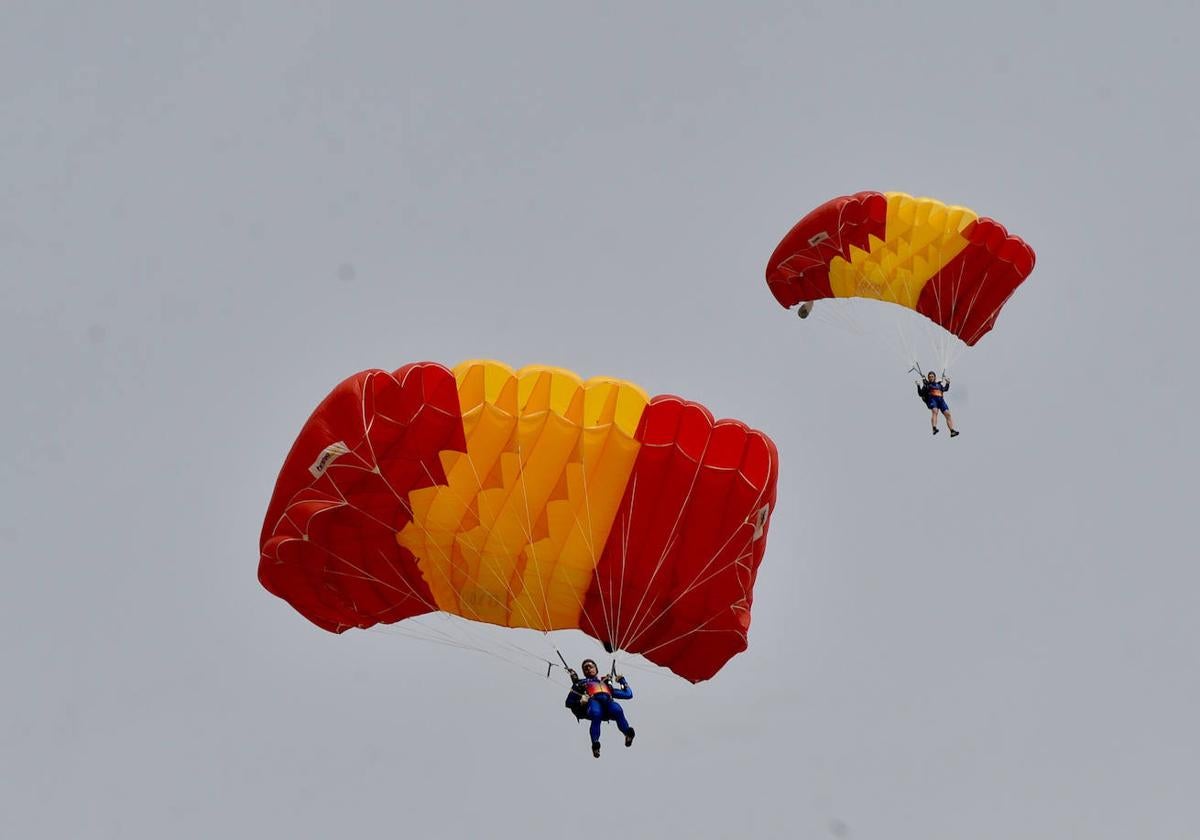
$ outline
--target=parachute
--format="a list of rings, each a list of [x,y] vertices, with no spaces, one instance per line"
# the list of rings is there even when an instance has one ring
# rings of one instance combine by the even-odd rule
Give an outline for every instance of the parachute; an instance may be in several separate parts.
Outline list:
[[[773,252],[766,269],[767,284],[778,302],[786,308],[826,298],[868,298],[889,302],[918,312],[971,347],[993,328],[1001,308],[1034,267],[1035,253],[1021,238],[1010,235],[1001,224],[962,206],[949,206],[933,198],[916,198],[903,193],[866,191],[832,199],[809,213],[792,228]]]
[[[392,372],[375,369],[354,374],[336,387],[308,419],[283,464],[264,521],[260,542],[259,582],[321,628],[336,633],[442,612],[485,624],[544,631],[577,627],[610,650],[639,654],[695,683],[709,678],[746,647],[754,580],[763,555],[775,495],[778,455],[770,438],[734,419],[715,420],[706,408],[673,395],[651,397],[631,382],[602,377],[585,380],[561,368],[532,366],[516,371],[499,362],[475,359],[451,369],[432,362],[412,363]]]

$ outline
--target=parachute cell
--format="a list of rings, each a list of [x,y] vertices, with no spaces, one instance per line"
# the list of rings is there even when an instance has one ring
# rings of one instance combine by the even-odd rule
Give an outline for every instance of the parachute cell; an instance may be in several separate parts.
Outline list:
[[[876,299],[915,310],[971,346],[991,330],[1004,303],[1034,268],[1035,253],[1022,239],[1009,235],[1002,225],[967,208],[947,205],[932,198],[915,198],[904,193],[867,191],[833,199],[809,213],[784,237],[769,260],[766,272],[768,286],[780,304],[788,308],[800,302],[835,297],[856,297]]]
[[[322,402],[302,430],[284,464],[264,521],[259,570],[260,582],[319,626],[334,633],[439,611],[490,624],[543,630],[579,628],[611,649],[638,653],[694,682],[709,678],[746,645],[754,578],[764,551],[777,474],[777,455],[771,439],[736,420],[716,420],[703,406],[672,396],[649,397],[633,383],[603,377],[584,381],[567,370],[536,366],[515,372],[499,362],[470,361],[452,370],[426,361],[394,371],[368,370],[345,380]]]

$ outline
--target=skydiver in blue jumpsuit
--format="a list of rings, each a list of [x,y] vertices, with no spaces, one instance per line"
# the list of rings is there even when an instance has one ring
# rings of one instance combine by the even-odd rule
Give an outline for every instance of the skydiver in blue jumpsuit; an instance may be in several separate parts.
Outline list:
[[[937,420],[939,410],[944,415],[952,438],[958,436],[959,432],[954,427],[950,411],[944,397],[944,392],[948,391],[950,386],[948,378],[937,379],[933,371],[929,371],[924,381],[918,383],[918,394],[931,411],[932,434],[936,435],[939,431]]]
[[[596,662],[587,658],[582,664],[583,678],[571,669],[572,686],[565,703],[579,720],[587,719],[591,721],[589,730],[593,756],[599,759],[601,722],[605,720],[615,721],[619,730],[625,737],[625,747],[632,746],[636,731],[627,723],[623,710],[617,700],[631,699],[633,694],[625,678],[619,675],[599,677]]]

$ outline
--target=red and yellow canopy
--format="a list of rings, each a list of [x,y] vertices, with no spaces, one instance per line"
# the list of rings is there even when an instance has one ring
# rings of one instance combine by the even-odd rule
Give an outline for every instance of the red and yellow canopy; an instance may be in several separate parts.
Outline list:
[[[693,681],[709,678],[746,645],[753,586],[775,499],[777,453],[769,437],[735,420],[715,420],[703,406],[672,396],[649,397],[633,383],[607,378],[582,379],[567,370],[536,365],[515,371],[496,361],[468,361],[452,369],[425,361],[395,371],[367,370],[342,382],[313,413],[287,457],[267,512],[261,539],[260,582],[316,624],[334,632],[396,621],[436,610],[491,624],[547,630],[579,627],[612,649],[639,653]]]
[[[1002,306],[1034,267],[1035,253],[1022,239],[1009,235],[1002,225],[965,207],[947,205],[933,198],[915,198],[904,193],[867,191],[832,199],[809,213],[783,238],[768,262],[766,278],[773,295],[784,306],[831,297],[863,297],[889,302],[915,310],[972,346],[992,328]]]

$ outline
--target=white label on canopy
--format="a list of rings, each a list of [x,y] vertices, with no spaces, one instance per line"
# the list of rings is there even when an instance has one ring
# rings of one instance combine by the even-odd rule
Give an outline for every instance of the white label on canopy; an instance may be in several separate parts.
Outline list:
[[[309,468],[309,471],[315,479],[321,477],[332,462],[342,455],[346,454],[351,451],[344,442],[339,441],[328,446],[323,450],[319,456]]]

